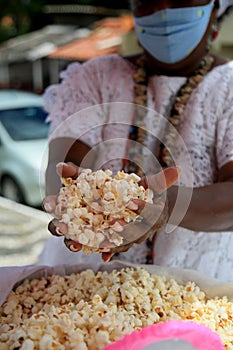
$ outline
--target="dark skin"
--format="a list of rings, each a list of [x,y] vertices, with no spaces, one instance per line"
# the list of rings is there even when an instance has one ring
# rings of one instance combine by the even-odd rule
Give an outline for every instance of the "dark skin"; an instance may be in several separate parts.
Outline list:
[[[194,189],[192,199],[189,208],[180,225],[181,226],[196,231],[204,231],[208,232],[215,231],[233,231],[233,225],[233,162],[231,161],[218,170],[218,182],[212,185]],[[203,56],[205,56],[208,37],[212,26],[216,20],[216,16],[219,4],[216,0],[214,6],[207,30],[200,43],[186,59],[174,64],[166,64],[157,60],[145,51],[149,73],[152,75],[154,74],[172,76],[189,76],[198,66]],[[210,1],[202,0],[195,0],[189,1],[185,0],[180,2],[170,0],[158,1],[148,0],[145,7],[145,1],[132,1],[133,4],[137,4],[133,8],[134,15],[138,17],[148,15],[155,11],[170,8],[205,5]],[[173,186],[168,192],[169,206],[170,213],[173,208],[177,194],[177,187]],[[213,68],[229,61],[226,57],[213,56],[214,60]],[[215,195],[221,192],[221,196]]]
[[[147,66],[149,74],[153,75],[182,76],[188,76],[192,74],[194,70],[198,67],[202,59],[206,53],[207,42],[209,37],[209,33],[213,24],[216,22],[216,16],[218,8],[218,1],[216,1],[215,6],[212,12],[209,24],[204,36],[198,46],[194,49],[190,55],[183,60],[174,64],[168,64],[161,62],[152,57],[146,50],[145,53],[147,60]],[[148,0],[145,7],[145,1],[135,1],[135,3],[139,3],[138,6],[134,5],[132,6],[134,10],[133,13],[135,16],[139,17],[152,14],[153,12],[161,10],[167,8],[190,7],[205,5],[210,2],[205,0],[175,1],[158,1]],[[215,59],[213,67],[222,64],[226,63],[228,59],[220,57],[214,56]],[[136,57],[131,57],[130,60],[134,61]]]
[[[233,231],[233,162],[230,161],[218,170],[218,178],[216,182],[210,185],[196,188],[194,188],[191,201],[187,211],[179,225],[194,231],[216,232],[227,231]],[[171,76],[189,76],[198,66],[203,57],[206,53],[207,42],[212,25],[216,20],[216,15],[218,7],[218,3],[216,0],[208,27],[202,40],[193,52],[183,60],[174,64],[169,64],[163,63],[157,60],[145,51],[146,59],[146,63],[149,75],[160,74]],[[58,192],[59,186],[59,177],[57,183],[54,182],[55,165],[59,162],[71,162],[77,165],[80,165],[84,156],[90,151],[89,147],[80,141],[68,139],[57,139],[50,143],[49,165],[47,171],[47,194],[53,194]],[[171,1],[161,0],[145,0],[143,1],[132,1],[132,8],[135,16],[144,16],[165,8],[196,6],[208,4],[206,0],[179,1],[175,0]],[[168,209],[170,215],[176,200],[178,190],[177,186],[171,186],[172,182],[168,179],[168,185],[163,188],[171,187],[167,190]],[[69,176],[76,177],[77,173],[73,166],[62,167],[62,176]],[[214,62],[213,67],[226,63],[228,60],[225,58],[214,56]],[[149,180],[152,188],[157,192],[156,175],[152,175]],[[83,247],[79,244],[69,241],[65,243],[70,249],[70,245],[77,251]],[[84,166],[91,169],[93,165],[94,155],[92,154],[86,162]],[[102,254],[103,260],[108,261],[115,251]],[[141,202],[137,202],[139,211],[147,205]],[[125,58],[134,64],[136,56]],[[145,239],[149,236],[145,233],[136,243],[140,243],[141,239]],[[55,234],[54,223],[50,225],[50,231]],[[148,208],[151,213],[152,209],[156,214],[156,205]],[[178,177],[178,172],[173,174],[173,180]],[[150,221],[147,216],[145,223],[150,225]],[[179,188],[185,195],[186,188]],[[63,149],[68,150],[64,157]],[[129,249],[131,245],[125,247],[125,250]],[[152,229],[156,230],[156,226]]]
[[[116,220],[124,227],[124,231],[123,235],[124,239],[124,245],[117,247],[105,242],[99,251],[101,252],[103,261],[108,262],[114,254],[126,251],[134,244],[139,244],[148,237],[162,227],[165,221],[165,216],[167,212],[164,209],[164,198],[159,198],[152,204],[139,200],[132,200],[138,207],[135,212],[143,216],[143,221],[139,223],[134,223],[128,224],[123,220]],[[180,170],[175,167],[171,167],[164,170],[157,174],[142,180],[140,184],[146,188],[149,186],[155,193],[160,194],[164,192],[169,187],[176,182],[179,176]],[[82,169],[70,161],[69,163],[59,163],[56,168],[57,173],[59,177],[69,177],[75,179],[79,176],[79,174]],[[59,217],[58,217],[49,223],[49,229],[52,234],[56,236],[66,235],[67,231],[67,226],[63,223],[59,221]],[[45,210],[56,216],[54,213],[57,200],[57,195],[51,195],[46,197],[44,204]],[[82,245],[79,243],[71,240],[65,239],[64,242],[68,249],[76,252],[82,250]],[[155,207],[158,214],[156,216],[154,212]],[[106,247],[109,250],[106,252]]]

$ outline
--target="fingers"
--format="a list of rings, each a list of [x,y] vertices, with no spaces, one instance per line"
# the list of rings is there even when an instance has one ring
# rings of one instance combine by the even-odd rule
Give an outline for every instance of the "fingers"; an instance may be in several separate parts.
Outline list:
[[[136,211],[136,213],[143,217],[143,220],[147,225],[152,226],[155,224],[161,215],[163,211],[165,206],[165,202],[161,200],[157,201],[155,202],[157,203],[149,203],[142,200],[137,199],[133,199],[134,203],[136,204],[138,208]]]
[[[142,179],[141,184],[146,188],[150,187],[149,188],[153,190],[155,193],[160,194],[173,185],[178,179],[180,175],[181,169],[178,167],[170,167],[161,171],[157,174],[148,176]]]
[[[52,214],[56,217],[59,218],[63,214],[64,214],[66,210],[65,206],[64,206],[61,202],[59,206],[57,202],[58,197],[55,195],[50,195],[45,198],[42,205],[44,210],[48,213]],[[83,169],[70,162],[68,163],[61,162],[56,165],[56,170],[59,177],[70,177],[74,179],[79,175],[80,171]]]
[[[102,260],[105,262],[109,262],[113,256],[115,254],[113,253],[102,253]]]
[[[126,251],[131,248],[133,244],[128,244],[123,246],[117,247],[115,247],[115,248],[110,251],[112,252],[103,252],[101,255],[103,261],[105,262],[109,262],[111,260],[115,253],[121,253]]]
[[[59,236],[63,236],[68,233],[68,228],[66,224],[62,222],[61,222],[56,218],[51,221],[50,221],[48,225],[48,229],[51,233],[52,235]]]
[[[72,163],[67,163],[61,162],[56,165],[56,170],[59,177],[70,177],[74,179],[77,178],[77,177],[82,169],[82,168],[79,167]],[[56,208],[57,204],[57,196],[55,195],[50,195],[45,198],[42,205],[45,211],[49,213],[55,213]]]
[[[138,240],[145,235],[145,234],[150,228],[150,227],[147,223],[140,221],[142,222],[137,222],[131,223],[124,227],[124,229],[122,233],[121,234],[123,238],[125,243],[128,243],[120,247],[118,247],[123,249],[120,251],[123,251],[128,250],[133,243],[134,242]],[[118,250],[119,253],[119,249]]]
[[[121,226],[123,228],[126,224],[127,226],[127,222],[123,219],[117,219],[119,218],[112,220],[110,223],[111,227],[112,227],[117,224]],[[118,232],[121,232],[122,231],[120,228]]]
[[[116,222],[123,228],[119,232],[122,237],[125,244],[119,247],[115,247],[109,246],[112,252],[122,252],[126,251],[131,247],[133,243],[140,243],[145,240],[152,231],[155,232],[157,227],[161,228],[161,219],[163,211],[165,204],[162,202],[160,208],[157,204],[155,205],[135,198],[134,202],[137,209],[134,211],[143,217],[143,221],[136,221],[128,224],[123,220],[117,219],[113,221]]]
[[[63,214],[65,214],[67,211],[67,207],[65,202],[63,201],[58,201],[58,197],[56,196],[47,196],[44,200],[42,205],[44,210],[48,213],[52,215],[54,218],[61,219]]]
[[[65,238],[64,239],[64,243],[68,249],[72,251],[73,252],[78,252],[82,250],[82,244],[81,244],[78,242]]]
[[[179,167],[169,167],[165,169],[164,170],[164,174],[166,181],[166,189],[170,187],[179,179],[181,171],[181,168]]]
[[[45,212],[50,213],[54,213],[56,209],[57,200],[57,196],[55,195],[49,195],[51,196],[47,196],[43,201],[42,206],[45,211]]]
[[[68,163],[61,162],[56,165],[56,170],[59,177],[66,177],[64,178],[70,177],[73,179],[77,178],[80,172],[81,168],[70,162]]]
[[[58,237],[63,236],[67,233],[68,229],[66,224],[59,221],[60,220],[54,219],[49,223],[48,228],[52,235],[56,236]],[[64,238],[64,242],[67,248],[72,251],[75,252],[82,250],[82,244],[79,243],[70,239]]]

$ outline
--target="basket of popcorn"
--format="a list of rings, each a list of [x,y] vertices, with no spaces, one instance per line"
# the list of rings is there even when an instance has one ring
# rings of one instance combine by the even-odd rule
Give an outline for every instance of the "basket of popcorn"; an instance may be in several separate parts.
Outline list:
[[[117,261],[106,264],[70,266],[66,265],[52,267],[40,266],[6,267],[0,268],[1,283],[0,288],[0,349],[44,350],[48,349],[71,350],[100,350],[122,339],[128,335],[133,336],[127,344],[133,344],[132,341],[151,338],[162,340],[161,335],[172,335],[171,329],[149,328],[155,325],[162,325],[170,321],[182,321],[178,333],[174,333],[175,338],[182,333],[187,335],[191,330],[187,328],[189,322],[208,328],[203,335],[198,328],[192,327],[192,337],[196,339],[202,334],[202,340],[209,333],[209,345],[205,350],[213,349],[218,350],[225,348],[229,350],[233,348],[233,321],[232,317],[233,307],[233,284],[223,284],[215,280],[209,279],[191,270],[182,270],[146,265],[138,266]],[[197,347],[195,343],[191,343],[195,349],[204,349]],[[215,343],[215,348],[209,346]],[[150,346],[149,342],[143,345]],[[119,346],[118,349],[127,349]],[[139,347],[131,347],[135,350]]]
[[[171,321],[180,321],[179,334],[183,333],[190,322],[207,327],[209,332],[215,340],[216,350],[222,349],[222,344],[228,350],[233,349],[233,285],[220,283],[190,270],[180,270],[149,265],[137,265],[115,261],[109,263],[97,264],[62,265],[53,267],[43,266],[0,267],[0,350],[52,350],[100,350],[122,339],[132,345],[134,341],[154,336],[158,338],[156,327],[164,334],[171,333],[166,322]],[[139,178],[132,174],[118,173],[114,179],[109,171],[92,172],[86,169],[76,180],[68,178],[62,180],[64,185],[59,194],[55,211],[55,215],[66,230],[60,233],[66,237],[81,244],[85,253],[106,251],[110,248],[127,245],[132,240],[124,235],[118,221],[123,219],[126,224],[135,223],[135,226],[143,222],[141,216],[135,209],[132,199],[138,198],[148,203],[152,202],[152,194],[138,184]],[[199,337],[201,332],[193,327],[192,333]],[[214,349],[207,346],[205,350]],[[130,338],[122,338],[130,334]],[[149,342],[143,345],[150,346]],[[213,344],[211,338],[209,344]],[[136,240],[134,235],[132,241]]]

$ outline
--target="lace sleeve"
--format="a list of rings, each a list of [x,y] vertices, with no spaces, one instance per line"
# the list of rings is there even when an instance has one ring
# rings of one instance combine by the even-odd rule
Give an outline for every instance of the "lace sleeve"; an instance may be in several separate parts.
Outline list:
[[[50,136],[50,140],[59,137],[71,137],[81,140],[92,147],[101,141],[103,137],[103,126],[111,121],[112,115],[104,113],[104,104],[111,102],[132,102],[133,94],[132,83],[132,68],[130,64],[120,56],[113,54],[92,59],[82,64],[76,63],[69,65],[67,69],[61,73],[61,83],[47,88],[44,95],[45,107],[49,114],[48,119],[51,123]],[[105,138],[110,136],[105,129]],[[111,126],[111,133],[115,127]]]
[[[59,137],[72,137],[76,139],[79,138],[88,144],[95,144],[97,140],[92,140],[93,138],[98,139],[100,136],[100,131],[93,130],[93,119],[90,115],[89,106],[98,105],[102,103],[102,97],[100,89],[101,85],[101,67],[103,64],[101,60],[95,59],[82,64],[76,63],[70,64],[66,70],[61,73],[61,83],[59,84],[53,85],[46,89],[44,96],[45,108],[49,112],[48,120],[51,124],[50,129],[50,140]],[[98,121],[98,118],[101,118],[101,113],[96,112],[95,123],[103,123],[103,121]],[[93,131],[85,132],[89,129]]]
[[[217,141],[216,154],[219,168],[230,161],[233,161],[233,62],[231,62],[225,66],[229,67],[226,71],[226,67],[220,67],[221,77],[221,82],[218,86],[219,100],[219,107],[221,110],[221,112],[217,110],[218,115],[217,116],[218,121],[217,126]],[[221,73],[221,68],[225,71]]]

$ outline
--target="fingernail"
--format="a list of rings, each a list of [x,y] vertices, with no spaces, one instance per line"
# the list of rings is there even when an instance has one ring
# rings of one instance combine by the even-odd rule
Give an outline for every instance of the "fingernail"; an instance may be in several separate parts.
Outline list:
[[[57,235],[63,236],[64,234],[61,232],[59,227],[56,227],[55,231]]]
[[[68,229],[66,224],[62,222],[58,222],[56,226],[56,229],[55,230],[57,234],[61,235],[65,235],[67,233]]]
[[[80,247],[76,247],[74,244],[70,244],[69,248],[71,251],[76,252],[80,251]]]
[[[106,253],[108,254],[103,253],[102,256],[102,260],[107,263],[108,262],[110,261],[114,254],[112,254]]]
[[[62,176],[62,170],[65,164],[64,162],[59,162],[58,164],[57,162],[56,169],[56,170],[59,176]]]
[[[138,209],[138,205],[132,201],[130,201],[127,205],[126,207],[131,210],[137,210]]]
[[[49,202],[45,202],[43,205],[44,208],[46,212],[52,212],[53,210],[53,209],[50,203]]]
[[[120,223],[116,221],[112,226],[111,224],[111,228],[116,232],[122,232],[124,228]]]

